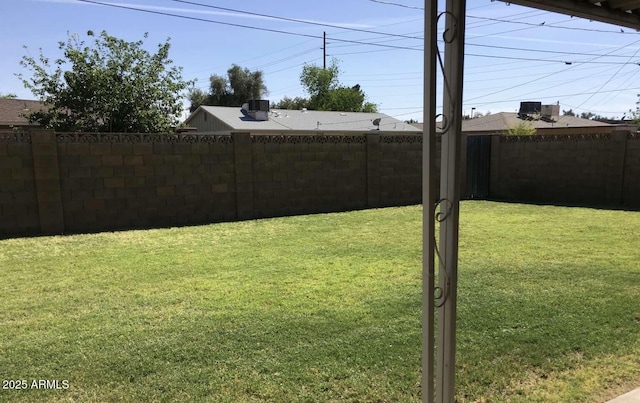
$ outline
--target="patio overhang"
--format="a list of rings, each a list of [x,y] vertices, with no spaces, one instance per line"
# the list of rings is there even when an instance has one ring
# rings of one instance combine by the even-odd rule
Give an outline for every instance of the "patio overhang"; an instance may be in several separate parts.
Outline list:
[[[422,402],[455,402],[455,367],[458,235],[461,165],[461,134],[466,0],[446,0],[446,10],[438,12],[437,0],[424,0],[424,106],[423,159],[423,231],[422,302],[423,306],[422,321]],[[499,0],[510,3],[640,30],[640,0],[519,0],[511,1]],[[444,123],[442,136],[440,189],[437,193],[435,188],[436,106],[436,73],[439,68],[443,69],[444,82],[442,119]],[[441,17],[445,20],[444,38],[444,57],[440,55],[437,43],[437,24]],[[439,224],[439,249],[435,248],[435,223]],[[435,283],[436,256],[438,265],[438,286]],[[435,330],[435,317],[437,311],[438,327]]]
[[[518,0],[507,2],[510,3],[568,15],[630,28],[640,30],[640,0],[563,0]],[[505,2],[505,0],[499,0]]]

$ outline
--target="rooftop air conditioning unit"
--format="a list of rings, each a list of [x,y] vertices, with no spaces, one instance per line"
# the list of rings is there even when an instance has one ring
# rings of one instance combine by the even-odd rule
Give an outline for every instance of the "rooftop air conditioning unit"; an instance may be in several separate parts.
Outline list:
[[[268,120],[269,110],[269,100],[249,100],[247,106],[247,114],[254,119],[260,121],[264,121]]]
[[[542,105],[541,112],[541,119],[545,121],[554,122],[552,121],[557,121],[559,117],[560,107],[560,106],[556,104],[554,105]]]
[[[539,119],[540,117],[542,106],[541,102],[520,102],[520,108],[518,112],[518,118],[530,120],[535,119]]]

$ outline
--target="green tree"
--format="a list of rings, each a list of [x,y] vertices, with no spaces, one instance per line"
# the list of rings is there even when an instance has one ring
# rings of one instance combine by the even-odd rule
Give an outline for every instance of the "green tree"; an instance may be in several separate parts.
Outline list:
[[[521,121],[516,124],[508,129],[507,134],[510,135],[536,135],[536,129],[531,122],[527,121]]]
[[[250,100],[254,100],[261,99],[263,95],[267,94],[267,88],[264,83],[262,71],[256,71],[252,72],[247,68],[243,68],[234,64],[227,72],[227,77],[216,75],[210,75],[209,92],[207,93],[199,89],[192,90],[189,95],[190,104],[190,111],[193,112],[201,105],[232,106],[240,106]]]
[[[29,119],[51,129],[63,131],[148,132],[166,132],[177,125],[182,111],[181,97],[192,82],[182,80],[181,74],[182,68],[171,66],[172,62],[169,58],[170,40],[158,45],[156,53],[152,54],[143,48],[144,41],[128,42],[109,35],[104,30],[96,37],[91,30],[86,35],[93,38],[93,45],[88,45],[75,34],[69,36],[66,42],[58,42],[59,48],[65,56],[52,62],[40,52],[39,60],[27,55],[22,58],[21,65],[33,73],[29,79],[22,74],[18,74],[24,85],[48,107],[43,110],[29,114]]]
[[[293,99],[286,97],[281,101],[275,104],[277,108],[288,109],[301,109],[301,106],[313,110],[337,111],[360,112],[377,112],[377,105],[370,102],[366,102],[366,95],[361,89],[359,83],[352,87],[341,85],[339,81],[339,67],[335,59],[328,68],[324,68],[314,65],[305,65],[300,76],[300,81],[310,98],[305,98],[297,97]]]
[[[636,109],[634,110],[629,110],[630,119],[632,123],[638,126],[640,126],[640,94],[637,94],[638,99],[639,99],[636,103]],[[624,121],[624,116],[623,119]]]
[[[563,110],[563,115],[568,116],[576,116],[575,112],[571,109],[567,110]]]
[[[0,99],[16,99],[17,97],[17,95],[12,93],[5,94],[1,93],[0,94]]]
[[[309,102],[309,109],[357,112],[377,112],[377,105],[369,102],[365,102],[366,96],[358,84],[352,87],[344,86],[339,83],[339,67],[335,59],[328,68],[323,68],[313,65],[305,65],[300,76],[300,80],[306,91],[310,95]]]
[[[272,107],[276,109],[300,110],[304,108],[309,108],[309,99],[301,97],[290,98],[285,96],[282,100],[272,105]]]

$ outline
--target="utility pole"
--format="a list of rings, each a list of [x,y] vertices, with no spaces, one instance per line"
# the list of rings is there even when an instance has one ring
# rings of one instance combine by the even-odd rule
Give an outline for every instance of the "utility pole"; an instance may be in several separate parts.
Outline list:
[[[326,69],[326,32],[323,32],[323,69]]]

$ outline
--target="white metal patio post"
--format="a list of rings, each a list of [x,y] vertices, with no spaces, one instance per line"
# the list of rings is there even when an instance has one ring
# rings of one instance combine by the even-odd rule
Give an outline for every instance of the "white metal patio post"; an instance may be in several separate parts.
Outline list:
[[[435,129],[436,109],[436,99],[437,21],[437,1],[425,0],[424,25],[424,76],[423,109],[422,186],[423,216],[422,285],[422,401],[426,403],[432,403],[435,396],[434,377],[435,309],[434,291],[435,287],[435,265],[434,261],[435,231],[435,204],[436,194],[435,179],[436,167],[435,163],[436,137]]]
[[[432,402],[434,394],[433,373],[434,307],[437,300],[438,329],[435,337],[437,344],[436,356],[435,397],[437,403],[454,402],[456,322],[458,238],[459,217],[462,101],[465,15],[466,0],[447,0],[445,13],[444,56],[443,132],[441,158],[440,212],[435,215],[435,186],[434,182],[435,152],[435,110],[436,62],[438,55],[436,40],[437,24],[437,0],[425,0],[424,71],[424,122],[423,145],[423,307],[422,398],[423,402]],[[434,235],[435,221],[440,221],[439,277],[437,291],[434,296]]]

